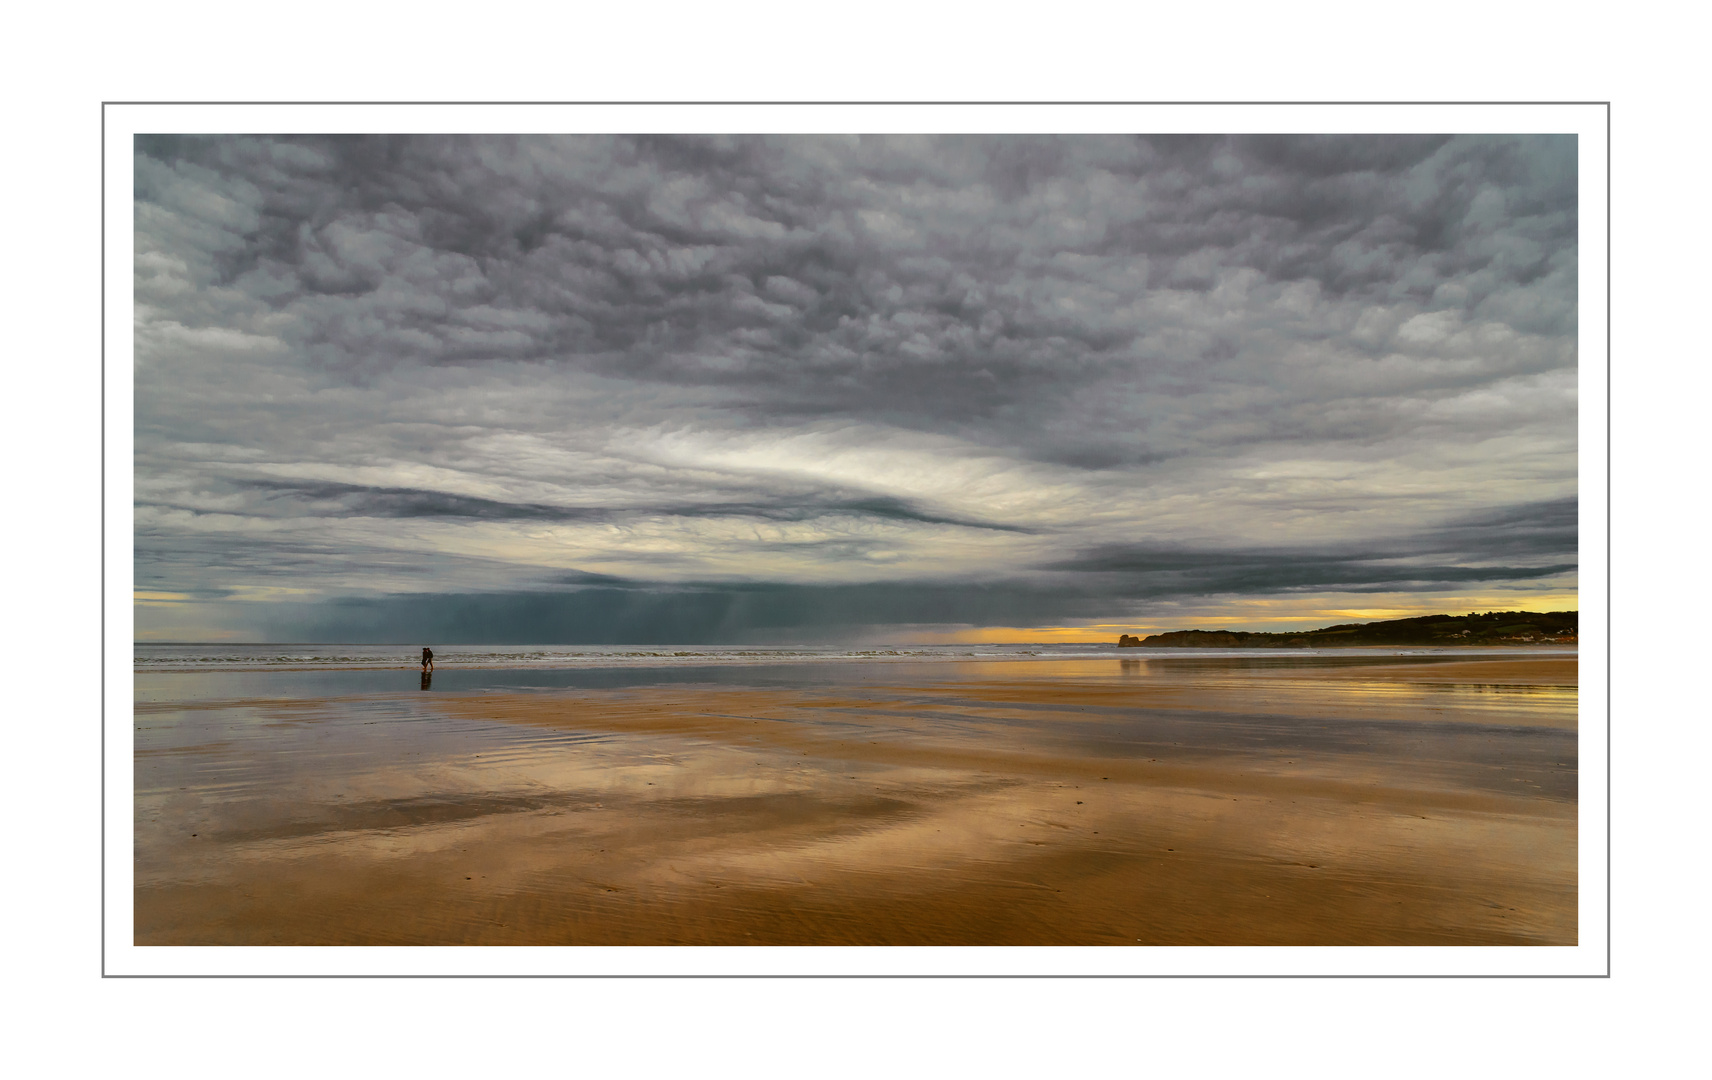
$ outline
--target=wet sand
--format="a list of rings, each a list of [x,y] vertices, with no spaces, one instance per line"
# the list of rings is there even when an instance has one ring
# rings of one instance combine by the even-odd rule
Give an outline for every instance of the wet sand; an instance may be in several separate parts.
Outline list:
[[[420,694],[404,672],[395,693],[243,697],[241,677],[210,689],[191,674],[137,676],[135,940],[137,944],[478,944],[1109,945],[1574,944],[1576,940],[1576,660],[1523,657],[1474,660],[1400,657],[1247,663],[1167,659],[889,666],[857,674],[827,666],[805,685],[675,684],[592,689],[506,687]]]

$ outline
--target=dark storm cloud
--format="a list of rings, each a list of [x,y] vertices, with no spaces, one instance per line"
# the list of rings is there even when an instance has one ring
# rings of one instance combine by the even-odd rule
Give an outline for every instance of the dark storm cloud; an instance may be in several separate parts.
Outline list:
[[[1455,554],[1473,558],[1558,558],[1578,552],[1579,520],[1579,499],[1572,497],[1496,509],[1463,516],[1431,531],[1418,542],[1417,551],[1441,554]]]
[[[1351,545],[1337,558],[1370,561],[1427,556],[1458,556],[1474,560],[1510,557],[1561,559],[1578,551],[1578,498],[1570,498],[1511,506],[1462,516],[1410,536],[1367,540]],[[1236,566],[1273,561],[1282,565],[1294,562],[1325,563],[1332,553],[1296,555],[1283,548],[1269,556],[1261,549],[1239,555],[1201,549],[1180,550],[1130,545],[1104,545],[1047,565],[1047,569],[1092,571],[1167,571]]]
[[[1573,327],[1575,180],[1573,139],[1324,137],[923,139],[361,137],[139,140],[138,199],[172,206],[190,181],[223,192],[220,205],[200,200],[209,284],[240,291],[278,315],[298,317],[286,339],[319,369],[360,381],[378,369],[516,361],[727,392],[753,417],[855,416],[932,431],[951,426],[1062,463],[1110,467],[1176,451],[1169,438],[1149,447],[1146,408],[1117,420],[1082,410],[1077,391],[1108,382],[1168,397],[1254,371],[1270,340],[1325,337],[1331,329],[1296,326],[1280,311],[1270,327],[1227,327],[1133,304],[1147,289],[1203,293],[1247,270],[1262,288],[1310,283],[1323,299],[1352,297],[1472,315],[1493,301],[1521,332],[1563,333]],[[1353,341],[1370,357],[1398,347],[1394,327]],[[1501,301],[1556,269],[1550,289],[1520,305]],[[1469,382],[1467,371],[1428,379],[1442,389]],[[1518,358],[1517,369],[1539,370],[1551,360]],[[1251,438],[1288,436],[1261,425]]]
[[[1178,198],[1157,217],[1137,223],[1123,234],[1120,250],[1143,250],[1176,256],[1165,277],[1210,287],[1210,275],[1181,260],[1206,248],[1230,252],[1220,266],[1245,265],[1279,280],[1312,280],[1331,293],[1365,292],[1391,299],[1411,292],[1425,300],[1444,279],[1491,268],[1491,285],[1534,280],[1545,272],[1549,255],[1574,244],[1577,226],[1574,139],[1454,140],[1447,136],[1358,137],[1273,135],[1232,138],[1180,137],[1148,140],[1163,151],[1149,165],[1163,172],[1169,190]],[[1497,199],[1503,201],[1502,226],[1516,244],[1495,245]],[[1410,184],[1431,175],[1431,188]]]
[[[339,483],[251,479],[227,483],[229,488],[248,489],[261,495],[261,505],[249,509],[264,516],[362,518],[424,518],[489,521],[602,522],[645,516],[753,518],[772,521],[801,521],[830,516],[850,516],[1027,534],[1036,531],[1020,526],[931,513],[906,500],[879,496],[800,495],[763,502],[714,501],[610,506],[571,506],[503,501],[422,489],[379,487]],[[151,500],[137,505],[153,508],[186,509],[193,513],[205,513],[196,507]]]
[[[381,641],[433,640],[520,643],[687,645],[847,637],[850,633],[902,626],[1014,626],[1146,616],[1146,602],[1223,593],[1268,596],[1331,588],[1357,593],[1545,578],[1573,570],[1573,564],[1545,567],[1382,566],[1302,555],[1292,559],[1270,553],[1243,558],[1186,560],[1174,569],[1133,575],[1117,587],[1093,578],[1056,584],[1026,582],[880,582],[851,585],[692,583],[667,588],[643,582],[530,593],[421,594],[345,599],[318,605],[288,606],[268,613],[267,631],[286,632],[302,640]]]
[[[1578,544],[1576,498],[1508,507],[1466,516],[1411,536],[1373,539],[1309,549],[1277,547],[1241,549],[1185,548],[1143,544],[1102,545],[1041,568],[1099,580],[1112,595],[1131,597],[1222,594],[1263,595],[1304,590],[1360,592],[1445,588],[1471,583],[1521,581],[1555,577],[1576,571]]]
[[[135,563],[138,588],[199,599],[430,593],[475,619],[582,632],[666,634],[675,604],[709,634],[901,623],[1023,623],[1086,617],[1156,598],[1504,587],[1572,577],[1576,559],[1576,139],[1556,136],[615,137],[155,135],[135,141]],[[386,622],[431,601],[373,598],[336,608],[340,618]],[[321,627],[313,603],[291,617]]]
[[[623,588],[591,588],[560,592],[414,595],[367,599],[350,598],[322,605],[283,608],[269,614],[271,632],[287,631],[307,641],[343,635],[339,640],[378,641],[423,639],[523,643],[548,641],[561,643],[710,644],[827,635],[868,627],[904,624],[1006,624],[1069,613],[1087,605],[1087,599],[1018,584],[985,587],[942,583],[883,583],[843,586],[694,584],[666,589],[632,582]]]

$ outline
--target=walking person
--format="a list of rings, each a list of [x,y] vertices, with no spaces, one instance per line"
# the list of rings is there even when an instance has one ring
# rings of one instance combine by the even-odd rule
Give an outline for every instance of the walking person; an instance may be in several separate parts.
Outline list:
[[[434,666],[433,652],[430,648],[424,647],[422,651],[422,657],[421,661],[423,672],[428,673],[432,671]]]

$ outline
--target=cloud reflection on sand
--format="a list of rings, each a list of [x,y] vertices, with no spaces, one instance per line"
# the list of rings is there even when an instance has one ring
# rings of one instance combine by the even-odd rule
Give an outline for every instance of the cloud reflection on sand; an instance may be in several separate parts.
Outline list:
[[[907,681],[844,677],[818,686],[634,686],[627,689],[470,692],[144,705],[137,719],[137,942],[142,943],[1032,943],[1564,943],[1576,940],[1574,659],[1511,661],[1527,680],[1507,683],[1502,661],[1424,681],[1431,665],[1393,658],[1344,678],[1351,665],[1244,666],[1104,661],[909,667]]]

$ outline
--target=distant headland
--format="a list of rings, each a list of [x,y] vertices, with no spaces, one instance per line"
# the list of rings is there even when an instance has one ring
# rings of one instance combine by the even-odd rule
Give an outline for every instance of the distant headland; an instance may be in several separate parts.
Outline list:
[[[1127,634],[1119,636],[1118,647],[1169,648],[1298,648],[1360,646],[1575,644],[1578,639],[1578,611],[1546,612],[1511,611],[1428,616],[1368,623],[1341,624],[1308,631],[1270,633],[1266,632],[1187,630],[1156,634],[1143,638]]]

